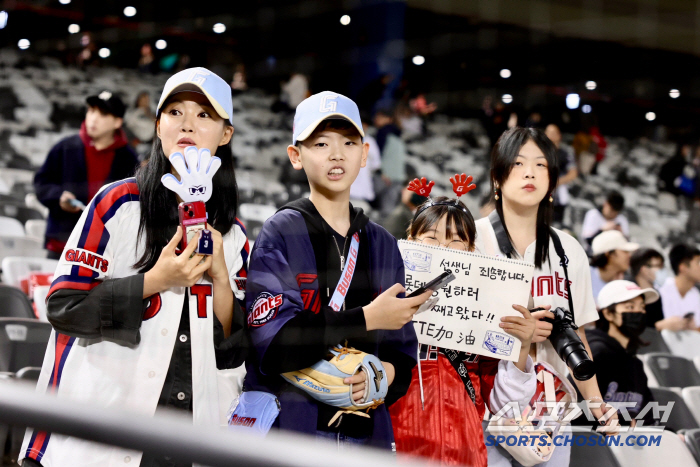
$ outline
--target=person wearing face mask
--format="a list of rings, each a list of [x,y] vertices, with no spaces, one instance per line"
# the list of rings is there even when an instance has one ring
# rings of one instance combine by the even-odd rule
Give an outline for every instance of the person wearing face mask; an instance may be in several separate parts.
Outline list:
[[[586,334],[592,354],[598,384],[605,403],[634,402],[634,407],[626,407],[633,420],[653,397],[648,385],[642,362],[636,356],[637,349],[644,344],[639,337],[646,327],[645,305],[659,301],[659,294],[652,288],[641,288],[633,282],[624,280],[615,280],[604,286],[597,297],[601,318],[596,323],[596,329],[586,330]],[[657,423],[652,416],[652,410],[643,417],[645,427]],[[624,416],[618,418],[621,425],[630,425],[630,421],[626,421]],[[580,417],[577,424],[588,424],[585,417]],[[579,401],[583,400],[579,394]]]
[[[605,285],[614,280],[622,279],[630,266],[630,260],[631,252],[635,251],[639,248],[639,244],[628,242],[622,233],[616,230],[611,230],[601,233],[593,239],[592,245],[591,272],[591,281],[594,296],[597,296]]]

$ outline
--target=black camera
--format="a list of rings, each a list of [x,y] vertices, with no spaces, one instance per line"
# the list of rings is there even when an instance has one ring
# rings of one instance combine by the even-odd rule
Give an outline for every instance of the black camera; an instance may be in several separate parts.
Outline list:
[[[580,338],[576,332],[578,328],[574,322],[572,313],[564,308],[558,307],[552,311],[554,318],[544,318],[544,320],[552,324],[553,328],[549,337],[550,340],[557,353],[569,368],[577,380],[584,381],[592,378],[595,374],[594,365],[587,352]]]

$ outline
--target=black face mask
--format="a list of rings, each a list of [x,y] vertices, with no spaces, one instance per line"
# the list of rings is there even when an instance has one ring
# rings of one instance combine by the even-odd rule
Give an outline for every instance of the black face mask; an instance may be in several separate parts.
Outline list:
[[[637,337],[643,332],[646,326],[646,317],[644,312],[628,312],[624,313],[621,313],[622,319],[622,325],[618,327],[622,334],[629,338]]]

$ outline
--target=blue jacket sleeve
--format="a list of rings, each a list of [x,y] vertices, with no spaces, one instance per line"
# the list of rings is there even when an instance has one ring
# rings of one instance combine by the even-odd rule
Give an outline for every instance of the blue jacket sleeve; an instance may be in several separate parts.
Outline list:
[[[395,378],[389,389],[386,399],[387,405],[391,405],[406,394],[411,382],[413,368],[417,362],[417,353],[418,345],[413,322],[409,322],[400,329],[393,331],[384,331],[380,342],[379,357],[382,361],[391,362],[395,369]],[[394,282],[405,286],[405,273],[403,261],[395,241],[393,255],[396,259],[396,270]]]
[[[63,190],[62,186],[63,170],[62,158],[63,150],[63,146],[59,143],[54,146],[50,151],[44,163],[34,176],[34,186],[38,200],[50,209],[57,208]]]

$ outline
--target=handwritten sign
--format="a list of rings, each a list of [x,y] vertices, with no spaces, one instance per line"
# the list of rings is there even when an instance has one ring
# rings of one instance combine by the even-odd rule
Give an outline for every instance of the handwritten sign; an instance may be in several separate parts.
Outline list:
[[[512,308],[512,304],[527,305],[534,269],[532,264],[502,258],[482,256],[478,254],[425,245],[421,243],[401,240],[399,246],[404,261],[407,295],[449,269],[457,278],[432,295],[440,300],[431,308],[414,316],[414,325],[419,343],[514,361],[518,359],[521,341],[499,328],[501,316],[523,316]]]

